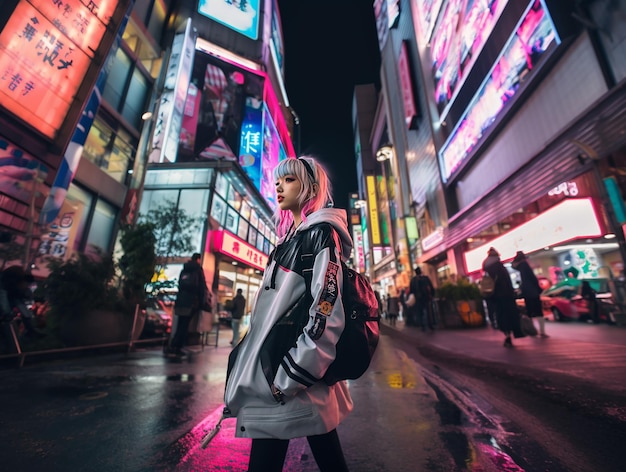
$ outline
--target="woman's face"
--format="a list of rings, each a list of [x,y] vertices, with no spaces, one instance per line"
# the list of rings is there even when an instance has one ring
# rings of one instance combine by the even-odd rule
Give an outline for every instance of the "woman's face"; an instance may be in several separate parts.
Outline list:
[[[277,179],[276,184],[277,201],[281,210],[286,211],[290,211],[293,213],[299,213],[301,209],[297,200],[302,188],[302,182],[294,175],[287,175]]]

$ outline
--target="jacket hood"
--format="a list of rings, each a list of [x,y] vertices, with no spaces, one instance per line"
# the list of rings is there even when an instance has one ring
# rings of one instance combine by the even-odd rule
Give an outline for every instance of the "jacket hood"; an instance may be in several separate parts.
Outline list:
[[[307,216],[305,221],[297,228],[296,232],[302,231],[320,223],[330,223],[339,235],[341,243],[342,259],[346,260],[350,257],[353,245],[348,229],[346,210],[335,208],[324,208]]]

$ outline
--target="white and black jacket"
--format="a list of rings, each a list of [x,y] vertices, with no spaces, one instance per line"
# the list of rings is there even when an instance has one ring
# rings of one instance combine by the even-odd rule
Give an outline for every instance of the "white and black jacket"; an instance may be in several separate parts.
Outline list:
[[[352,402],[346,382],[342,381],[330,386],[321,379],[335,357],[335,348],[345,326],[345,316],[341,300],[341,292],[343,277],[340,258],[347,259],[352,249],[352,241],[348,232],[345,210],[326,208],[309,215],[291,237],[280,240],[270,259],[254,304],[248,333],[231,354],[225,392],[225,405],[232,415],[237,417],[236,435],[240,437],[288,439],[326,433],[337,427],[352,409]],[[314,257],[310,296],[305,295],[306,285],[302,270],[311,266],[306,257]],[[278,402],[271,390],[272,382],[284,395],[284,402]],[[302,318],[306,323],[303,329],[291,321]]]

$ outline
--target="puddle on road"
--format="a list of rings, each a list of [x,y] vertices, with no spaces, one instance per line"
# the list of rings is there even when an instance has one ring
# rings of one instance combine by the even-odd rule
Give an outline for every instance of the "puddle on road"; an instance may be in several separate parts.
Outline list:
[[[468,436],[468,430],[474,430],[478,428],[497,428],[494,424],[477,411],[473,411],[477,416],[474,420],[441,390],[439,386],[427,379],[427,382],[436,394],[438,400],[434,408],[440,419],[441,425],[449,427],[447,431],[440,433],[440,437],[453,459],[459,470],[482,471],[486,459],[500,472],[521,472],[525,471],[498,442],[494,436],[486,432],[474,433]]]

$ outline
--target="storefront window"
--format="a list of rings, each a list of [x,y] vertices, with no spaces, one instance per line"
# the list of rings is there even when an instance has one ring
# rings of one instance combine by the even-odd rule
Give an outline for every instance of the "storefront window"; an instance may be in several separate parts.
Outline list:
[[[119,48],[116,53],[115,58],[112,62],[111,68],[103,92],[103,97],[113,108],[117,110],[121,103],[132,66],[132,61],[122,48]]]
[[[238,234],[237,232],[238,237],[244,240],[248,240],[248,229],[249,225],[247,221],[245,219],[241,218],[240,219],[238,229]]]
[[[211,217],[216,220],[219,226],[222,227],[225,225],[226,208],[226,204],[222,198],[214,194],[211,212]]]
[[[229,207],[227,213],[225,227],[227,230],[234,234],[238,234],[237,232],[239,220],[239,216],[237,212],[233,208]]]
[[[242,217],[250,221],[251,219],[251,208],[249,204],[246,200],[243,200],[240,213]],[[253,225],[254,227],[254,223],[251,222]]]
[[[236,191],[232,185],[231,184],[228,199],[228,203],[234,208],[239,211],[241,207],[242,199],[240,193]]]
[[[256,246],[258,250],[263,251],[265,246],[265,240],[262,234],[258,233],[257,236]]]
[[[229,198],[228,197],[228,192],[230,185],[228,181],[223,173],[218,173],[216,180],[215,192],[221,196],[225,199]]]
[[[152,210],[154,210],[161,206],[165,206],[175,204],[178,198],[178,190],[146,190],[143,194],[140,209],[140,214],[145,215]]]
[[[124,103],[121,112],[123,117],[136,129],[141,129],[141,116],[145,108],[148,95],[151,85],[143,74],[139,69],[135,68],[133,72]]]
[[[107,174],[114,178],[118,182],[123,183],[125,181],[134,150],[121,136],[117,136],[115,140],[107,167],[103,168]]]
[[[258,216],[255,210],[252,210],[249,219],[250,219],[250,223],[253,227],[258,228],[262,235],[264,232],[265,226],[262,220],[260,222]]]
[[[92,219],[87,240],[87,253],[92,247],[96,247],[106,253],[109,249],[114,228],[116,216],[116,212],[114,207],[106,202],[100,199],[96,205]]]
[[[128,133],[121,130],[117,133],[97,118],[93,124],[89,132],[83,151],[83,156],[87,159],[95,164],[118,182],[124,183],[131,160],[134,153],[133,140]]]
[[[197,248],[201,248],[204,229],[204,222],[206,218],[206,214],[210,190],[206,189],[191,189],[180,191],[179,209],[184,210],[186,214],[194,219],[194,223],[192,227],[188,229],[192,237],[192,245]]]

